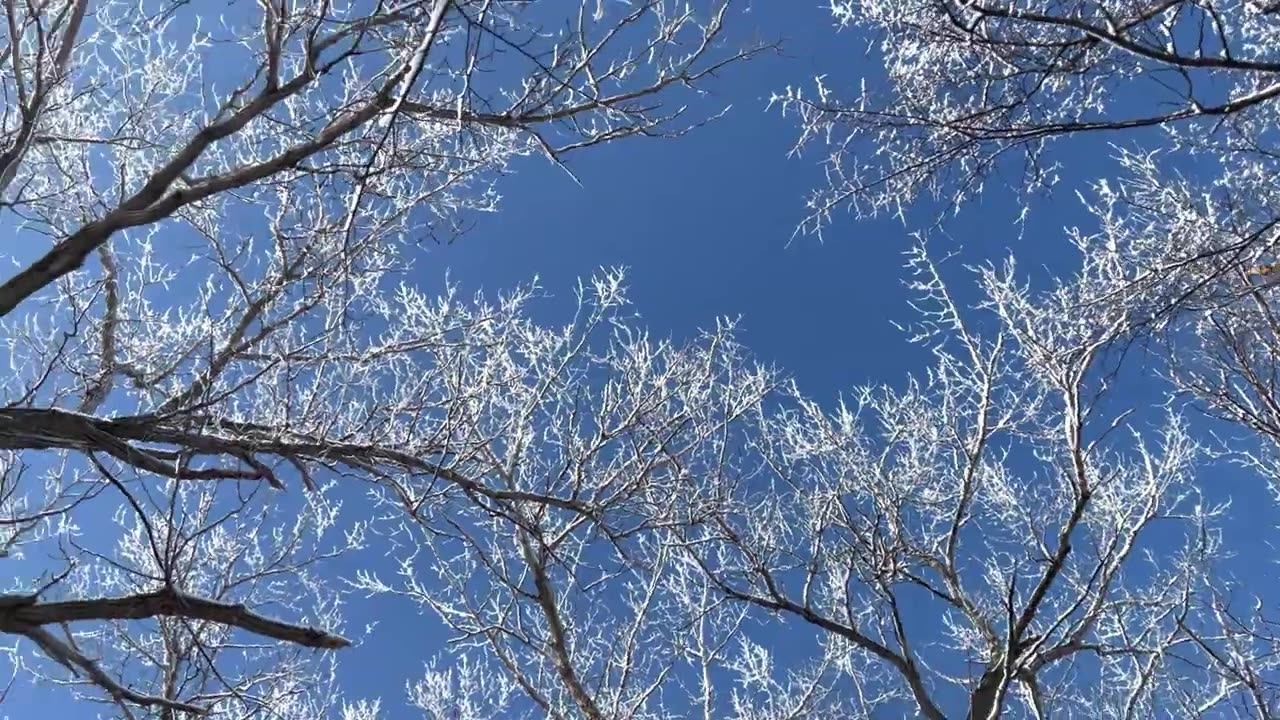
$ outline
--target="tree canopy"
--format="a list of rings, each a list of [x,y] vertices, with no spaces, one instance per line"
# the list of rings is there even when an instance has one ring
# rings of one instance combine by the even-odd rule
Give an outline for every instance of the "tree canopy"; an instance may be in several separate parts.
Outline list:
[[[684,340],[647,327],[632,304],[624,271],[606,268],[576,285],[573,313],[550,320],[539,283],[470,295],[466,278],[437,293],[419,275],[432,241],[460,238],[481,213],[500,212],[501,183],[524,157],[575,177],[574,158],[617,142],[694,142],[730,104],[710,91],[778,48],[730,31],[753,17],[750,3],[587,0],[566,4],[502,0],[258,0],[219,8],[177,0],[7,0],[0,63],[0,202],[15,268],[0,285],[0,333],[11,370],[0,385],[0,543],[15,578],[0,604],[12,680],[103,703],[86,712],[133,718],[663,719],[1280,717],[1278,588],[1235,569],[1237,508],[1216,478],[1227,471],[1280,497],[1280,332],[1268,270],[1277,260],[1280,15],[1274,6],[1241,0],[833,0],[831,18],[879,71],[766,88],[774,112],[793,121],[800,158],[819,148],[825,177],[796,218],[799,238],[891,214],[911,233],[903,275],[914,316],[904,329],[928,368],[855,386],[832,402],[763,357],[727,318]],[[398,598],[407,622],[433,623],[449,636],[427,669],[387,667],[407,683],[408,711],[344,683],[343,651],[363,638],[343,617],[348,606],[378,597]],[[961,268],[948,259],[948,221],[999,183],[1013,187],[1040,242],[1059,234],[1075,255],[1038,282],[1012,256]],[[1085,185],[1060,193],[1075,141],[1105,135],[1114,161]],[[1065,230],[1037,225],[1040,204],[1080,201],[1087,223]],[[815,311],[815,333],[840,331]]]

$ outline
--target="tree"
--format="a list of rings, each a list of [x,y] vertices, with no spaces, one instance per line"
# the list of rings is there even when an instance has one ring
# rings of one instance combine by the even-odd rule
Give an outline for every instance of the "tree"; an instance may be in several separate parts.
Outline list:
[[[588,322],[550,333],[554,343],[490,343],[466,365],[479,375],[525,378],[502,386],[516,401],[493,403],[470,423],[487,428],[489,464],[468,468],[520,490],[578,498],[584,506],[564,507],[506,497],[461,516],[399,515],[403,559],[395,581],[365,574],[358,587],[412,597],[453,627],[467,674],[501,679],[470,695],[432,674],[428,717],[511,716],[609,718],[1000,717],[1274,717],[1279,710],[1273,589],[1239,582],[1229,573],[1231,508],[1206,492],[1206,469],[1223,460],[1266,469],[1273,440],[1271,326],[1268,296],[1248,283],[1247,272],[1269,249],[1270,14],[1214,3],[847,3],[836,15],[885,33],[891,94],[841,103],[824,87],[816,101],[794,92],[779,99],[803,119],[807,138],[831,141],[833,186],[818,196],[809,228],[818,228],[840,204],[874,214],[931,192],[960,203],[1012,152],[1025,153],[1030,184],[1048,180],[1046,143],[1073,134],[1152,127],[1169,131],[1157,147],[1220,156],[1222,177],[1178,176],[1152,150],[1121,153],[1122,182],[1097,183],[1090,204],[1098,227],[1073,235],[1081,267],[1044,290],[1032,290],[1012,263],[977,268],[981,303],[961,307],[923,243],[911,256],[920,320],[915,336],[934,356],[930,372],[905,384],[865,387],[833,410],[809,398],[777,371],[755,365],[724,327],[686,348],[651,342],[614,310],[616,280],[583,310]],[[1157,369],[1199,403],[1140,411],[1125,406],[1131,359],[1150,338],[1171,348]],[[1183,79],[1184,108],[1127,116],[1139,91],[1113,107],[1102,91],[1168,73]],[[1217,443],[1203,408],[1263,431],[1262,442]],[[501,353],[502,372],[484,370],[493,347],[522,349]],[[1231,93],[1215,104],[1198,93]]]
[[[396,579],[361,574],[358,589],[403,595],[434,611],[454,632],[460,672],[489,681],[450,686],[447,671],[437,671],[416,696],[427,717],[665,718],[946,717],[1174,717],[1270,713],[1276,702],[1274,628],[1260,608],[1243,608],[1216,570],[1229,551],[1219,532],[1229,510],[1202,497],[1198,483],[1209,449],[1175,411],[1142,417],[1112,406],[1114,368],[1130,330],[1126,303],[1080,305],[1083,283],[1038,296],[1023,286],[1012,268],[987,268],[979,277],[988,310],[976,315],[955,305],[941,275],[922,247],[913,257],[921,320],[917,335],[936,359],[930,373],[901,387],[869,386],[832,411],[806,397],[777,371],[753,363],[725,325],[686,346],[650,340],[627,318],[617,276],[603,276],[588,291],[577,323],[543,330],[522,320],[498,337],[450,346],[435,363],[457,368],[448,395],[473,397],[464,425],[485,439],[483,452],[450,468],[473,480],[512,491],[462,510],[429,503],[389,515],[401,559]],[[571,507],[526,499],[537,494],[575,499]]]
[[[1259,434],[1262,446],[1240,459],[1274,481],[1278,419],[1273,377],[1278,344],[1270,284],[1258,270],[1275,266],[1280,216],[1277,157],[1280,99],[1277,4],[1250,0],[1044,1],[1031,2],[928,0],[907,3],[843,0],[832,5],[837,21],[881,38],[888,77],[882,87],[867,86],[847,100],[820,79],[816,96],[794,87],[776,99],[803,124],[801,143],[826,140],[830,183],[810,197],[810,214],[801,229],[818,233],[840,207],[874,215],[928,196],[954,207],[980,191],[987,180],[1022,161],[1014,186],[1028,192],[1054,185],[1064,160],[1053,153],[1053,145],[1100,135],[1118,144],[1116,173],[1095,181],[1086,208],[1096,227],[1072,234],[1083,264],[1075,280],[1091,286],[1089,302],[1126,296],[1136,334],[1160,338],[1167,348],[1167,371],[1175,385],[1216,415]]]
[[[469,213],[493,208],[492,178],[522,154],[551,158],[623,136],[677,134],[701,122],[666,100],[755,52],[719,49],[724,5],[700,15],[674,3],[584,3],[567,23],[541,5],[493,0],[234,7],[218,25],[185,3],[93,6],[76,1],[7,7],[9,38],[3,191],[24,238],[48,237],[0,290],[11,365],[0,442],[9,452],[0,491],[8,553],[55,557],[0,600],[0,629],[21,644],[9,653],[17,672],[74,684],[125,715],[380,718],[378,701],[343,702],[332,656],[308,653],[346,645],[339,608],[354,592],[405,595],[452,630],[450,650],[410,688],[409,699],[429,720],[875,717],[1105,717],[1275,715],[1277,639],[1271,606],[1228,583],[1230,509],[1205,493],[1204,469],[1222,458],[1201,415],[1177,404],[1137,414],[1124,408],[1125,362],[1136,341],[1152,337],[1182,349],[1158,369],[1227,418],[1269,431],[1268,298],[1239,283],[1240,263],[1265,252],[1269,227],[1247,221],[1268,204],[1267,176],[1269,14],[1225,14],[1211,3],[837,3],[837,16],[878,26],[892,39],[889,104],[784,96],[785,107],[838,146],[834,188],[815,207],[818,222],[843,201],[872,213],[928,191],[962,201],[1010,150],[1026,151],[1033,181],[1048,138],[1142,125],[1171,128],[1173,141],[1242,158],[1206,198],[1200,177],[1174,178],[1151,152],[1124,154],[1125,183],[1095,188],[1096,231],[1077,235],[1082,268],[1045,291],[1029,288],[1013,264],[977,268],[981,303],[962,305],[923,241],[910,256],[919,343],[933,363],[922,376],[860,389],[834,408],[807,396],[782,372],[755,362],[726,322],[685,344],[651,339],[629,312],[622,275],[608,271],[579,287],[579,313],[559,327],[534,321],[535,285],[494,298],[428,291],[407,278],[419,238],[456,231]],[[1097,93],[1115,83],[1148,76],[1152,62],[1181,72],[1202,109],[1127,121]],[[324,562],[372,544],[398,561],[394,578],[369,569],[337,584]],[[1211,35],[1198,51],[1180,49],[1198,19],[1233,47],[1216,60]],[[354,521],[338,519],[353,484],[371,497]],[[884,149],[869,163],[849,155],[868,132]],[[1227,456],[1262,467],[1266,443]],[[1211,114],[1228,118],[1211,132],[1179,129]],[[1214,105],[1193,92],[1255,90]]]
[[[1222,201],[1236,213],[1253,213],[1252,192],[1272,193],[1278,62],[1273,51],[1278,30],[1273,7],[1249,0],[1036,0],[1022,4],[1000,0],[915,0],[900,3],[875,0],[839,0],[831,5],[837,22],[880,40],[887,77],[864,82],[860,92],[847,99],[829,80],[818,79],[816,93],[795,86],[775,99],[802,121],[804,142],[828,140],[830,186],[812,195],[806,229],[817,230],[842,206],[861,212],[880,212],[929,194],[957,203],[977,192],[996,170],[1021,160],[1023,171],[1013,184],[1032,190],[1054,182],[1059,159],[1045,154],[1051,143],[1073,136],[1104,134],[1118,137],[1141,135],[1144,128],[1164,134],[1153,146],[1180,150],[1220,172]]]
[[[722,36],[731,3],[589,2],[554,9],[515,0],[410,0],[398,3],[271,0],[232,4],[219,15],[185,1],[4,3],[0,192],[19,267],[0,287],[0,315],[10,368],[0,412],[0,524],[6,556],[31,558],[0,603],[0,631],[20,642],[10,655],[18,671],[74,684],[126,714],[318,717],[338,702],[330,660],[306,661],[308,650],[342,648],[337,589],[317,571],[324,561],[362,544],[364,522],[336,524],[339,503],[323,487],[362,480],[399,494],[411,512],[420,504],[522,501],[576,509],[575,499],[488,485],[452,470],[484,451],[482,439],[463,424],[471,397],[443,395],[455,366],[420,364],[453,342],[475,342],[505,319],[430,298],[406,280],[424,239],[455,234],[469,215],[495,207],[494,181],[515,158],[538,154],[557,164],[573,152],[625,137],[675,137],[707,121],[683,100],[725,67],[766,49],[725,47]],[[284,501],[270,490],[290,485],[315,491]]]
[[[1024,197],[1056,186],[1069,154],[1094,138],[1116,144],[1116,168],[1095,179],[1084,202],[1093,225],[1068,233],[1081,261],[1074,273],[1057,269],[1057,286],[1047,297],[1075,295],[1074,302],[1057,301],[1057,312],[1091,314],[1112,307],[1119,323],[1108,345],[1126,348],[1145,343],[1159,352],[1142,355],[1178,398],[1214,418],[1190,432],[1216,456],[1245,468],[1276,487],[1276,328],[1273,290],[1256,269],[1274,264],[1280,206],[1276,195],[1277,25],[1274,3],[1208,0],[1032,2],[925,0],[901,3],[847,0],[831,4],[839,24],[880,44],[887,76],[866,78],[857,92],[843,93],[839,80],[819,77],[815,90],[794,86],[774,99],[802,123],[800,146],[825,145],[828,183],[810,196],[809,214],[799,231],[821,233],[841,208],[860,217],[921,207],[921,200],[956,209],[1002,176]],[[1263,660],[1274,640],[1263,610],[1273,603],[1265,586],[1241,615],[1220,587],[1200,602],[1202,617],[1230,650],[1211,650],[1202,629],[1186,629],[1184,639],[1208,655],[1198,667],[1219,677],[1220,687],[1202,707],[1180,705],[1168,697],[1157,705],[1190,716],[1223,712],[1233,692],[1243,693],[1237,713],[1259,717],[1275,716],[1274,673]]]

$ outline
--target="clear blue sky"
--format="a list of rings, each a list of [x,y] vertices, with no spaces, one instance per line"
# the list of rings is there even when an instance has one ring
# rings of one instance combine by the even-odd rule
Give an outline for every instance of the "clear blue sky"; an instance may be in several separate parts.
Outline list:
[[[635,305],[654,335],[686,336],[723,315],[743,317],[743,340],[762,359],[787,370],[808,393],[827,400],[867,381],[900,383],[908,370],[923,368],[927,358],[891,322],[911,319],[901,268],[910,229],[897,220],[839,221],[822,243],[811,237],[791,238],[803,215],[803,194],[821,179],[821,147],[798,159],[786,157],[798,132],[793,119],[765,109],[770,93],[825,73],[832,87],[856,87],[862,75],[877,75],[876,59],[865,56],[866,41],[835,32],[822,0],[758,0],[749,14],[733,18],[738,42],[754,36],[784,41],[783,53],[728,70],[706,102],[734,105],[727,117],[684,138],[670,141],[631,140],[582,153],[570,161],[583,186],[542,160],[525,161],[499,186],[504,198],[500,213],[476,218],[476,228],[452,244],[435,248],[420,269],[422,284],[438,284],[447,272],[466,289],[501,290],[537,277],[568,309],[574,281],[602,266],[627,266]],[[964,248],[953,267],[961,278],[961,262],[999,258],[1016,246],[1023,268],[1070,260],[1061,227],[1079,220],[1078,181],[1106,169],[1104,138],[1075,142],[1061,193],[1038,209],[1025,232],[1012,224],[1019,210],[1011,192],[993,192],[949,223],[950,241]],[[382,695],[389,710],[400,709],[405,681],[415,676],[442,640],[439,623],[402,600],[380,598],[352,603],[348,631],[358,632],[365,622],[382,617],[382,627],[342,657],[343,686],[354,696]],[[37,710],[24,690],[0,707],[0,717],[32,718]],[[92,717],[101,707],[82,706],[67,717]]]
[[[439,282],[445,269],[466,288],[505,289],[539,275],[545,288],[570,302],[573,281],[603,266],[626,266],[635,305],[655,334],[681,336],[724,315],[743,317],[746,342],[760,355],[800,377],[812,392],[822,395],[863,382],[901,376],[905,354],[919,361],[889,320],[910,318],[900,270],[909,230],[898,220],[855,221],[843,216],[823,241],[791,234],[804,215],[804,194],[822,180],[819,162],[827,150],[817,145],[800,158],[787,158],[799,131],[795,119],[766,108],[770,94],[792,83],[811,87],[813,76],[826,73],[835,86],[855,88],[862,76],[882,73],[875,60],[862,53],[867,43],[850,32],[837,33],[821,0],[757,2],[748,14],[733,18],[738,43],[755,36],[784,41],[783,55],[763,57],[725,72],[706,102],[734,106],[726,117],[679,140],[627,140],[573,156],[569,164],[582,183],[580,188],[563,172],[536,158],[517,164],[517,173],[501,182],[502,211],[478,218],[475,229],[451,245],[438,247],[421,267],[422,282]],[[1019,243],[1013,220],[1018,211],[1009,193],[995,192],[948,224],[952,241],[939,237],[941,252],[963,242],[966,260],[1003,257],[1012,243],[1037,248],[1021,257],[1027,265],[1069,258],[1060,228],[1079,206],[1072,194],[1037,217],[1048,228]],[[1074,168],[1086,176],[1098,167]]]

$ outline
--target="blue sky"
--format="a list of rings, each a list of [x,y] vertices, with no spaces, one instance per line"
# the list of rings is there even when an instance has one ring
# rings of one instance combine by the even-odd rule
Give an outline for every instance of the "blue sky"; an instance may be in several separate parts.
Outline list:
[[[523,160],[499,186],[503,199],[500,213],[475,218],[475,228],[454,242],[433,248],[419,269],[421,283],[438,285],[447,273],[466,290],[500,291],[539,276],[543,287],[559,298],[545,307],[569,310],[575,281],[603,266],[627,266],[634,305],[653,335],[684,337],[724,316],[742,317],[742,339],[761,360],[776,364],[798,380],[807,393],[827,400],[866,382],[902,383],[908,371],[923,369],[929,358],[892,324],[912,319],[901,269],[913,218],[858,221],[843,215],[822,241],[791,235],[804,214],[803,194],[821,180],[821,147],[797,158],[787,157],[798,131],[794,120],[766,107],[770,95],[790,84],[806,84],[822,73],[833,88],[855,88],[862,77],[877,75],[876,57],[864,54],[867,39],[837,32],[821,0],[758,1],[748,14],[734,18],[735,41],[782,39],[784,51],[726,71],[705,102],[734,107],[722,120],[678,140],[630,140],[583,152],[569,161],[582,186],[542,159]],[[995,189],[947,223],[948,237],[936,237],[940,251],[962,251],[951,265],[960,295],[965,296],[962,263],[1001,258],[1013,247],[1026,270],[1070,261],[1062,227],[1082,219],[1074,193],[1082,180],[1107,170],[1106,137],[1071,141],[1073,160],[1056,195],[1038,203],[1028,228],[1014,226],[1021,205],[1013,193]],[[432,616],[404,617],[417,611],[405,601],[381,598],[352,605],[350,631],[375,618],[395,618],[342,657],[343,685],[354,696],[383,695],[389,708],[400,706],[404,684],[441,642],[441,627]],[[21,691],[0,707],[0,717],[29,718],[37,708],[57,712]],[[82,707],[74,716],[93,716]]]
[[[911,227],[891,218],[858,221],[844,214],[824,239],[791,236],[804,214],[804,194],[823,180],[819,163],[827,150],[816,145],[799,157],[787,157],[799,132],[795,119],[767,107],[770,94],[795,84],[811,87],[814,76],[825,73],[836,87],[856,88],[862,76],[882,73],[854,31],[836,32],[829,11],[817,0],[791,3],[757,2],[747,15],[735,17],[736,43],[756,36],[784,41],[781,55],[762,57],[723,73],[707,103],[734,106],[727,116],[683,138],[672,140],[633,139],[573,155],[569,164],[583,186],[540,158],[527,159],[498,186],[503,196],[500,213],[477,218],[476,227],[454,243],[435,248],[420,270],[424,282],[440,281],[445,270],[465,288],[503,289],[539,276],[543,287],[570,303],[573,281],[603,266],[626,266],[636,307],[654,334],[682,336],[720,316],[742,316],[745,342],[758,354],[800,378],[810,391],[823,396],[867,381],[901,377],[904,360],[922,361],[890,321],[910,319],[901,269]],[[963,262],[1003,257],[1015,243],[1026,266],[1069,259],[1061,227],[1080,205],[1073,195],[1038,210],[1043,229],[1020,241],[1013,221],[1020,208],[1010,193],[997,191],[965,209],[947,225],[951,238],[936,237],[940,253],[964,246],[953,270]],[[1098,168],[1085,165],[1072,168],[1072,176],[1087,176]]]
[[[767,357],[826,388],[852,379],[847,355],[856,349],[845,339],[833,345],[831,335],[853,337],[873,348],[899,341],[885,316],[901,302],[895,278],[904,234],[901,225],[889,222],[842,226],[823,246],[810,237],[787,244],[803,212],[803,193],[822,177],[811,159],[789,160],[786,156],[798,131],[793,121],[765,108],[770,94],[790,83],[805,82],[823,65],[853,69],[862,61],[854,47],[830,31],[830,16],[815,3],[758,3],[748,15],[736,17],[736,43],[755,35],[784,39],[786,57],[767,56],[726,71],[705,102],[734,108],[725,118],[677,140],[629,140],[574,155],[569,164],[583,186],[541,159],[528,159],[499,186],[503,199],[500,213],[478,218],[475,229],[454,243],[434,250],[421,270],[427,281],[447,270],[464,287],[506,288],[539,274],[544,288],[570,302],[573,281],[603,266],[626,266],[636,307],[654,334],[684,335],[722,315],[743,316],[747,341]],[[857,372],[878,375],[892,366],[872,361]],[[835,323],[834,333],[813,333],[815,325]]]

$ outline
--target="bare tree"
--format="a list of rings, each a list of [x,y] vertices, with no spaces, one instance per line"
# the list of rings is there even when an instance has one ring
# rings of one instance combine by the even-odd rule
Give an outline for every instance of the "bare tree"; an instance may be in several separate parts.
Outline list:
[[[779,100],[803,118],[807,139],[830,142],[833,185],[816,199],[808,228],[819,229],[837,206],[878,213],[930,192],[957,203],[976,190],[1005,154],[1022,153],[1031,183],[1051,181],[1044,148],[1051,139],[1082,133],[1153,128],[1151,147],[1118,154],[1122,177],[1096,183],[1088,202],[1098,227],[1071,234],[1082,261],[1045,290],[1032,290],[1013,264],[976,269],[982,302],[962,308],[923,246],[909,256],[920,319],[914,334],[935,360],[923,377],[861,389],[834,408],[809,398],[773,369],[756,367],[723,329],[685,348],[649,341],[611,307],[612,288],[582,309],[587,322],[549,332],[555,342],[507,341],[496,371],[488,352],[451,363],[479,376],[517,378],[466,424],[487,428],[489,463],[459,472],[519,492],[462,515],[389,514],[402,550],[398,578],[359,577],[361,590],[405,595],[433,611],[454,630],[461,674],[491,678],[483,690],[464,690],[445,670],[428,673],[414,699],[429,716],[595,718],[1060,717],[1275,717],[1280,710],[1273,589],[1235,577],[1226,564],[1242,537],[1231,533],[1232,509],[1205,489],[1212,463],[1236,461],[1274,475],[1274,382],[1269,297],[1249,275],[1273,243],[1272,102],[1272,14],[1224,2],[835,3],[837,16],[884,33],[890,92],[842,102],[826,87],[815,100],[793,91]],[[1219,444],[1200,411],[1206,408],[1262,431],[1264,443]],[[1155,408],[1130,408],[1126,390],[1149,383],[1196,394]],[[1178,175],[1157,149],[1214,159],[1221,176]],[[1178,104],[1143,113],[1145,83],[1170,94]],[[530,502],[527,493],[580,497],[586,507]],[[1134,344],[1153,336],[1174,351],[1161,357]],[[1135,356],[1164,377],[1132,379]],[[456,395],[477,384],[460,378]]]
[[[1277,711],[1274,609],[1229,585],[1229,507],[1208,501],[1199,481],[1219,450],[1177,407],[1142,413],[1116,406],[1132,341],[1150,329],[1172,344],[1190,329],[1215,340],[1160,368],[1226,416],[1266,432],[1272,385],[1253,335],[1267,336],[1268,299],[1239,278],[1268,248],[1271,13],[1199,3],[836,3],[838,16],[875,25],[892,36],[890,105],[784,96],[811,133],[836,140],[834,189],[814,202],[817,223],[844,201],[874,212],[922,192],[950,188],[962,200],[1008,150],[1026,151],[1034,180],[1048,138],[1102,129],[1169,128],[1171,142],[1239,161],[1208,196],[1147,152],[1122,155],[1127,181],[1094,189],[1098,231],[1079,234],[1081,272],[1046,291],[1028,289],[1012,264],[976,271],[984,302],[963,308],[922,246],[909,258],[920,317],[915,336],[934,362],[924,376],[860,389],[834,407],[808,397],[779,371],[753,362],[727,322],[686,344],[651,339],[628,313],[622,277],[609,271],[579,288],[579,315],[561,327],[531,320],[536,286],[488,299],[427,291],[408,277],[422,238],[456,232],[470,213],[494,208],[493,180],[517,156],[565,154],[624,136],[678,134],[704,121],[670,100],[754,52],[719,47],[726,5],[582,2],[571,17],[515,0],[234,4],[218,21],[185,3],[49,3],[6,3],[4,210],[30,248],[0,292],[10,366],[0,418],[0,535],[11,562],[38,562],[0,601],[0,631],[20,643],[7,654],[19,675],[70,685],[128,717],[382,717],[379,700],[344,702],[331,656],[310,653],[348,645],[339,611],[344,591],[407,596],[452,630],[451,650],[409,688],[409,702],[429,720],[877,717],[1272,717]],[[1169,75],[1181,78],[1182,108],[1129,118],[1102,91]],[[369,570],[336,584],[324,561],[373,544],[399,562],[394,577]],[[353,484],[368,490],[376,509],[345,520],[338,498]],[[848,154],[867,132],[882,149],[867,161]],[[1262,466],[1268,456],[1235,450],[1229,459]]]
[[[311,649],[344,648],[336,591],[316,570],[326,559],[362,546],[362,521],[336,521],[340,503],[321,490],[335,481],[381,483],[414,513],[422,503],[474,506],[524,502],[594,513],[575,496],[487,484],[488,475],[457,472],[490,451],[480,428],[466,426],[469,403],[488,401],[483,394],[450,396],[448,379],[462,367],[426,364],[441,348],[478,343],[510,326],[502,306],[459,311],[455,301],[421,292],[408,278],[424,239],[453,236],[471,214],[495,208],[494,181],[516,157],[540,155],[561,166],[572,152],[628,136],[677,136],[716,116],[688,102],[719,70],[765,49],[727,47],[722,36],[730,2],[532,3],[513,0],[407,0],[403,2],[234,2],[219,10],[174,0],[5,2],[0,82],[5,97],[0,129],[0,198],[17,267],[0,287],[0,315],[9,366],[0,416],[0,525],[8,562],[28,561],[0,603],[0,631],[20,640],[15,666],[112,702],[125,716],[320,717],[338,706],[330,659],[309,660]],[[271,492],[289,486],[318,491],[301,499]],[[352,719],[374,711],[367,703],[345,708]]]
[[[483,439],[475,456],[454,468],[474,482],[508,489],[505,496],[484,499],[463,513],[415,498],[410,515],[391,507],[389,535],[404,549],[396,579],[363,573],[354,585],[362,591],[403,595],[435,612],[454,633],[470,668],[505,680],[499,692],[503,713],[491,710],[496,701],[461,715],[460,720],[502,715],[565,718],[656,718],[695,712],[708,719],[722,716],[718,679],[746,613],[704,582],[694,562],[669,541],[669,533],[687,520],[681,496],[692,479],[775,388],[774,374],[744,359],[726,324],[687,347],[650,339],[627,315],[620,274],[608,273],[580,291],[581,311],[576,322],[561,328],[537,328],[511,305],[512,328],[491,341],[441,349],[436,364],[457,369],[441,380],[452,398],[474,398],[457,417],[458,430]],[[528,500],[542,494],[574,499],[571,507]],[[447,692],[437,702],[455,702]]]
[[[1001,170],[1012,171],[1012,184],[1019,193],[1054,186],[1068,153],[1054,153],[1054,143],[1069,151],[1084,136],[1103,136],[1115,145],[1115,162],[1083,194],[1091,225],[1069,232],[1079,252],[1081,303],[1113,303],[1123,296],[1134,334],[1157,338],[1167,351],[1162,371],[1215,415],[1244,426],[1262,440],[1237,458],[1272,478],[1276,430],[1274,290],[1280,206],[1277,130],[1280,126],[1280,29],[1275,4],[1242,0],[1098,0],[1025,2],[934,0],[898,3],[873,0],[842,0],[831,5],[838,22],[881,39],[887,78],[846,96],[832,80],[819,80],[816,94],[796,86],[775,99],[803,123],[802,144],[826,144],[830,183],[813,195],[802,230],[819,232],[843,206],[857,214],[899,211],[923,196],[961,204]]]
[[[402,595],[431,610],[455,633],[452,651],[464,684],[440,668],[429,673],[413,696],[428,717],[671,718],[959,717],[1106,717],[1269,716],[1277,700],[1270,606],[1244,607],[1219,567],[1231,551],[1221,531],[1231,514],[1202,495],[1198,483],[1212,455],[1185,418],[1172,411],[1142,413],[1115,407],[1116,369],[1131,332],[1127,303],[1080,303],[1092,286],[1080,282],[1040,295],[1025,288],[1011,266],[980,271],[985,310],[973,313],[955,305],[939,271],[921,248],[913,256],[920,340],[936,360],[928,375],[902,385],[867,387],[833,410],[807,397],[776,371],[752,362],[725,325],[685,346],[650,340],[626,317],[618,277],[602,276],[586,294],[579,320],[566,327],[541,330],[522,320],[500,338],[442,348],[437,363],[458,369],[446,382],[453,397],[474,397],[458,424],[486,437],[483,452],[453,469],[473,481],[510,491],[461,511],[427,502],[398,503],[376,524],[401,550],[395,579],[367,571],[355,580],[358,591]],[[576,499],[570,507],[528,500],[537,493]]]
[[[803,121],[803,142],[825,142],[830,149],[829,186],[812,195],[805,230],[818,231],[841,206],[868,213],[895,209],[925,193],[958,203],[975,192],[1000,167],[1024,170],[1011,184],[1029,189],[1053,184],[1060,158],[1046,151],[1052,141],[1082,134],[1141,134],[1145,127],[1168,138],[1148,147],[1174,147],[1236,167],[1228,189],[1241,192],[1242,201],[1257,183],[1273,192],[1277,85],[1280,60],[1275,51],[1278,27],[1274,13],[1249,0],[913,0],[906,2],[839,0],[831,4],[836,20],[878,39],[888,77],[864,79],[859,92],[842,93],[839,78],[819,78],[816,91],[797,85],[775,99]]]
[[[842,85],[843,78],[822,76],[813,90],[796,85],[774,99],[803,126],[799,148],[825,146],[828,184],[812,195],[801,232],[822,232],[840,208],[861,216],[919,208],[918,200],[941,201],[949,210],[968,200],[1001,172],[1018,193],[1055,187],[1062,166],[1084,138],[1099,136],[1115,144],[1116,165],[1083,193],[1092,224],[1066,233],[1079,252],[1079,268],[1057,271],[1056,289],[1043,298],[987,271],[984,282],[1008,339],[1046,354],[1041,359],[1094,365],[1109,352],[1116,354],[1106,384],[1125,374],[1122,356],[1136,343],[1150,341],[1157,353],[1132,352],[1196,410],[1220,419],[1186,431],[1210,454],[1243,467],[1275,485],[1278,438],[1274,277],[1280,204],[1276,191],[1278,26],[1273,4],[1211,0],[951,1],[890,2],[844,0],[830,4],[837,22],[872,40],[887,75]],[[1127,649],[1091,647],[1087,672],[1101,671],[1108,682],[1075,709],[1083,715],[1102,716],[1108,690],[1129,693],[1120,714],[1275,716],[1277,705],[1268,588],[1242,592],[1220,577],[1216,587],[1168,581],[1175,595],[1137,601],[1166,614],[1141,631],[1112,623]],[[861,635],[850,640],[900,668],[903,692],[911,691],[921,714],[932,715],[912,679],[928,676],[912,666],[901,626],[864,602],[852,605],[887,628],[879,637],[842,617],[823,616]],[[1006,628],[993,634],[1010,642],[988,657],[1034,656],[1036,649],[1019,650],[1016,629],[1027,614],[1007,575],[992,585],[1008,591]],[[1092,329],[1115,333],[1097,346],[1055,346],[1053,325],[1069,316],[1092,318]],[[769,587],[768,565],[748,555],[737,569],[741,583],[755,575],[769,592],[753,594],[753,603],[806,610],[793,596]],[[1078,688],[1074,668],[1071,681],[1044,682],[1030,673],[1024,695],[1029,712],[1040,713],[1045,687]],[[1058,394],[1058,411],[1071,406],[1066,380],[1089,375],[1063,366],[1044,390],[1044,402]],[[1000,693],[981,693],[982,681],[970,694],[970,714],[1000,707]],[[1080,545],[1069,540],[1078,524],[1059,525],[1064,557],[1079,559]],[[1017,687],[1020,676],[987,663],[984,677]],[[1207,531],[1186,557],[1211,557],[1215,536]],[[1178,664],[1189,674],[1160,690],[1161,672]],[[792,565],[821,580],[820,565],[807,557]],[[1033,308],[1049,326],[1016,328]],[[971,354],[955,365],[972,374],[984,356]],[[737,545],[752,547],[758,535],[737,530]],[[934,597],[957,597],[947,588],[929,587]],[[1047,546],[1042,563],[1060,557]],[[893,516],[876,507],[870,519]]]

